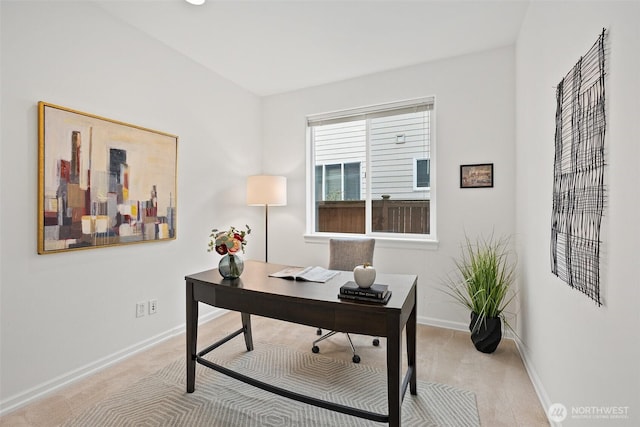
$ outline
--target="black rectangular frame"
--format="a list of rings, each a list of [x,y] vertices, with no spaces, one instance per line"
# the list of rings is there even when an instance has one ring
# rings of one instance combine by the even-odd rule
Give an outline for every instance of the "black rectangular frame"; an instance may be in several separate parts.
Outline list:
[[[460,165],[460,188],[493,188],[494,184],[494,172],[493,163],[483,163],[479,164],[472,164]]]

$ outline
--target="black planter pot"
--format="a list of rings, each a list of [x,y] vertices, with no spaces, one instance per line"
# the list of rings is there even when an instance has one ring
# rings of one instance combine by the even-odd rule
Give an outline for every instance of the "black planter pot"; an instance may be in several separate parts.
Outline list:
[[[501,320],[499,317],[493,318],[488,318],[478,321],[478,315],[472,311],[471,316],[471,320],[469,328],[471,332],[471,340],[478,351],[485,353],[492,353],[495,351],[501,340],[502,335]]]

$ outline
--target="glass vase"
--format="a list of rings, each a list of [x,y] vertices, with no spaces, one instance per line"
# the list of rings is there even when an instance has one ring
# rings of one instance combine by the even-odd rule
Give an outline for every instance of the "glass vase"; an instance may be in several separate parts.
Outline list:
[[[223,278],[228,279],[232,279],[239,278],[243,271],[244,267],[244,263],[241,257],[236,254],[231,254],[227,253],[220,259],[218,267],[219,272]]]

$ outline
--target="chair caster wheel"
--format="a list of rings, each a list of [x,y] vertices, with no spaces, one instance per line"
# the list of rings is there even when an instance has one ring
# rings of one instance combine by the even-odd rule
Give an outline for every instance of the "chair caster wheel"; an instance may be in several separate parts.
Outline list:
[[[320,350],[318,346],[313,346],[312,348],[312,352],[315,353],[319,353]]]
[[[373,345],[375,346],[379,346],[380,344],[379,338],[378,340],[377,338],[373,340]]]
[[[352,358],[353,363],[359,363],[361,360],[359,356],[358,355],[354,355]]]
[[[318,328],[316,332],[316,333],[318,336],[322,335],[322,329],[320,328]]]

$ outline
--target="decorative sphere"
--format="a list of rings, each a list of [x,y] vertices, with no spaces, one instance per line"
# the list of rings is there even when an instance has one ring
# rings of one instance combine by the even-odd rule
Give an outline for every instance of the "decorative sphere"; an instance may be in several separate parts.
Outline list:
[[[366,264],[356,266],[353,271],[356,284],[361,288],[368,288],[372,286],[375,280],[376,276],[376,271],[374,267],[370,265]]]

